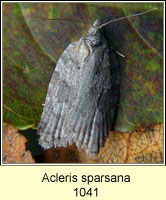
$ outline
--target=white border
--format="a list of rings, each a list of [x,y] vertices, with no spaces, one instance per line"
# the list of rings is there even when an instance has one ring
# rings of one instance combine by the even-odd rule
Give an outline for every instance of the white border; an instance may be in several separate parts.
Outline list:
[[[165,164],[165,100],[164,102],[165,98],[165,1],[1,1],[1,93],[2,91],[1,96],[1,165],[4,166],[164,166]],[[3,123],[3,100],[2,96],[3,92],[3,78],[2,74],[3,72],[2,49],[3,51],[2,44],[3,39],[2,36],[2,20],[3,14],[2,16],[3,11],[2,9],[3,3],[21,3],[19,2],[32,3],[82,3],[86,2],[91,3],[135,3],[163,3],[163,70],[164,74],[163,87],[163,93],[164,113],[163,120],[164,118],[163,133],[164,133],[163,140],[164,145],[163,148],[163,159],[164,163],[158,164],[126,164],[128,163],[119,164],[113,163],[115,164],[107,163],[97,163],[93,164],[79,163],[44,163],[24,164],[5,164],[3,163],[2,148],[2,143]]]

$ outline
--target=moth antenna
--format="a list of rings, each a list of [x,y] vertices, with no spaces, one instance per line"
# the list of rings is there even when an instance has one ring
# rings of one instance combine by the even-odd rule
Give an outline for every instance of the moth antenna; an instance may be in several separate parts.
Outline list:
[[[134,14],[127,16],[112,20],[108,22],[103,24],[100,26],[99,27],[100,30],[102,27],[107,25],[113,22],[119,21],[122,20],[133,17],[141,15],[143,15],[159,8],[154,8],[152,9],[151,9],[147,11],[141,13],[135,14]]]
[[[85,22],[77,20],[67,19],[62,19],[64,18],[57,19],[51,18],[37,17],[29,17],[31,18],[35,18],[47,20],[56,20],[63,21],[67,21],[76,22],[83,23]]]

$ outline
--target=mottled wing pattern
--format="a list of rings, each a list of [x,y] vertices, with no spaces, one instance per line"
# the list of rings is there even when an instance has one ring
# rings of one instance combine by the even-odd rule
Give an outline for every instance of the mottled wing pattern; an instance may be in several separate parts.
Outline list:
[[[38,131],[40,135],[40,138],[39,143],[44,149],[48,149],[52,147],[54,144],[55,138],[57,139],[61,137],[60,135],[63,125],[65,116],[67,116],[67,113],[71,103],[71,98],[75,98],[75,92],[74,84],[72,84],[73,76],[75,72],[76,68],[76,63],[74,63],[73,50],[77,45],[77,42],[72,42],[66,49],[62,54],[53,73],[48,89],[41,120],[38,126]]]
[[[111,99],[111,79],[108,51],[106,43],[105,41],[101,46],[95,48],[92,54],[82,38],[81,41],[70,44],[59,59],[57,66],[54,72],[49,86],[45,104],[38,130],[39,130],[40,138],[39,142],[43,148],[48,149],[52,147],[62,146],[65,147],[74,143],[74,141],[79,149],[84,148],[87,153],[98,153],[99,147],[104,145],[104,141],[107,136],[111,120],[114,114],[114,110],[110,111]]]
[[[111,102],[111,80],[109,58],[107,46],[105,44],[96,48],[94,53],[89,55],[87,60],[85,59],[81,66],[85,73],[81,73],[82,77],[80,78],[79,87],[77,90],[77,97],[74,101],[74,104],[72,108],[68,113],[68,117],[64,126],[64,132],[63,136],[65,137],[67,141],[74,140],[78,148],[79,149],[83,148],[86,150],[87,154],[92,153],[97,153],[100,147],[102,147],[106,138],[111,124],[111,120],[114,114],[114,110],[110,110]],[[60,142],[58,140],[57,144]]]

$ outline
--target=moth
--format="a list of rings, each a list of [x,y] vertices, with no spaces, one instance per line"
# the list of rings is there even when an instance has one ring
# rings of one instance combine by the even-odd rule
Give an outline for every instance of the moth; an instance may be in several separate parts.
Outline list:
[[[71,43],[64,51],[60,57],[51,79],[49,85],[41,119],[37,129],[40,136],[39,143],[44,149],[49,149],[52,147],[66,147],[75,143],[78,149],[84,149],[87,154],[93,153],[97,154],[100,147],[103,147],[113,120],[115,114],[115,110],[117,102],[117,98],[114,98],[112,90],[113,82],[111,71],[111,66],[109,56],[109,50],[107,42],[102,33],[102,27],[110,23],[131,17],[144,14],[157,8],[155,8],[148,11],[113,20],[103,24],[97,19],[90,28],[86,36],[81,37],[78,41]],[[122,55],[117,52],[117,54]]]

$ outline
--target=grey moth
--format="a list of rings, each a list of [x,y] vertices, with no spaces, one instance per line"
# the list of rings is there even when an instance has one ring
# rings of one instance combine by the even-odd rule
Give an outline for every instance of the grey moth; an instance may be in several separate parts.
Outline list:
[[[112,78],[111,68],[109,54],[109,50],[107,42],[103,36],[101,28],[111,22],[109,22],[101,25],[100,21],[96,20],[90,28],[86,36],[81,37],[79,41],[71,43],[64,51],[61,56],[54,71],[49,85],[41,119],[37,129],[40,136],[39,143],[44,149],[49,149],[52,147],[66,147],[75,143],[78,149],[84,149],[87,154],[92,153],[98,153],[100,147],[103,147],[113,120],[115,114],[115,110],[118,98],[114,95],[113,88],[114,82],[118,82],[119,78]],[[145,12],[110,21],[112,22],[142,14],[152,11],[150,10]]]

